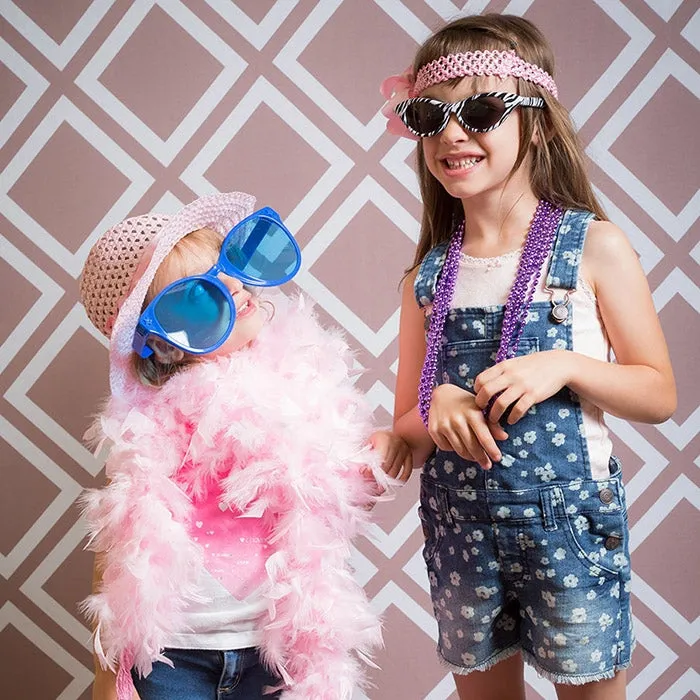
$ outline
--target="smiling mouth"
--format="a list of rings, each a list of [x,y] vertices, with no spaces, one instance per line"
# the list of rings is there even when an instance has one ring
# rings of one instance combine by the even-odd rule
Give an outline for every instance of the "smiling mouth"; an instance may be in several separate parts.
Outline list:
[[[239,314],[245,313],[251,306],[251,299],[249,298],[239,307],[237,308],[236,313]]]
[[[477,164],[483,160],[483,157],[474,157],[470,158],[453,159],[445,158],[443,161],[447,170],[455,171],[460,170],[468,170],[472,168]]]

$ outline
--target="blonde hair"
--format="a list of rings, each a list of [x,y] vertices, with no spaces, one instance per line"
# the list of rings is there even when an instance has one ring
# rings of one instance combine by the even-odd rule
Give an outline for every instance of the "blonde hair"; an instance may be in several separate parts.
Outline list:
[[[607,218],[592,189],[586,170],[583,150],[567,110],[547,90],[518,78],[518,93],[525,96],[537,96],[545,99],[546,109],[521,110],[519,152],[511,174],[515,173],[527,156],[531,154],[530,182],[533,192],[538,199],[545,199],[563,208],[577,208],[592,211],[601,221]],[[469,51],[488,50],[515,50],[520,57],[554,75],[554,57],[550,46],[541,31],[528,20],[512,15],[487,14],[466,17],[450,22],[428,39],[418,50],[413,67],[414,75],[424,65],[445,55]],[[419,265],[425,256],[434,246],[447,241],[464,214],[461,201],[451,196],[429,171],[420,144],[417,150],[418,174],[422,199],[424,205],[419,239],[412,269]],[[539,135],[537,145],[532,143],[533,134]],[[459,78],[447,82],[457,84]]]
[[[175,280],[210,269],[217,261],[222,241],[222,236],[210,228],[202,228],[188,234],[179,241],[158,268],[147,292],[142,309],[142,312],[161,290]],[[143,385],[160,387],[173,376],[188,366],[198,361],[198,356],[186,353],[181,360],[170,362],[162,362],[157,359],[155,352],[145,359],[133,352],[132,359],[132,369]]]

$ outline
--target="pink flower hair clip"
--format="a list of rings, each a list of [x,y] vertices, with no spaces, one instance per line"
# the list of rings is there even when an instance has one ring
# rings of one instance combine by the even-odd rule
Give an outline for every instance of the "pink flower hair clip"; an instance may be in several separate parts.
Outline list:
[[[417,141],[420,140],[417,136],[410,132],[395,112],[395,108],[399,103],[416,95],[414,89],[415,77],[410,66],[402,74],[390,76],[383,81],[380,87],[380,91],[386,102],[380,111],[387,119],[386,129],[391,134]]]

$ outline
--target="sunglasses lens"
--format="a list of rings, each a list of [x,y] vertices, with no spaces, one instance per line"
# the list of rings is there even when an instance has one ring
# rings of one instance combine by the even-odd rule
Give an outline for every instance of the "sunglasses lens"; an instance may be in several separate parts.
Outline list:
[[[216,285],[205,279],[186,279],[166,290],[154,308],[155,317],[171,339],[184,348],[194,350],[204,350],[215,346],[226,334],[230,323],[232,310],[230,304],[224,294]]]
[[[485,131],[493,127],[503,116],[506,110],[506,104],[501,98],[492,96],[481,96],[476,99],[467,101],[462,108],[459,115],[462,122],[469,128],[478,131]]]
[[[227,237],[224,254],[229,263],[249,279],[272,286],[287,281],[297,272],[300,262],[300,254],[291,236],[286,229],[273,219],[266,217],[256,217],[240,225]]]
[[[416,101],[408,105],[403,116],[404,123],[413,131],[417,134],[424,136],[437,132],[440,128],[444,120],[444,113],[440,106],[427,102]]]

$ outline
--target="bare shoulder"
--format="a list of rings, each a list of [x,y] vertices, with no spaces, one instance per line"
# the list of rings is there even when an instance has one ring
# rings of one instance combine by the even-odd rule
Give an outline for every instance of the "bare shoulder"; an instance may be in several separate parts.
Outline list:
[[[609,221],[596,221],[590,224],[586,238],[585,251],[586,256],[600,263],[613,261],[619,255],[636,255],[627,235],[616,225]]]
[[[414,287],[420,266],[416,266],[407,273],[401,281],[402,303],[405,306],[415,306],[418,310],[418,306],[415,300],[414,291]]]
[[[630,241],[622,229],[608,221],[595,221],[590,224],[585,243],[582,259],[582,272],[585,278],[591,282],[594,290],[598,290],[601,283],[617,276],[621,280],[631,274],[636,277],[643,274],[637,253],[632,246]]]

